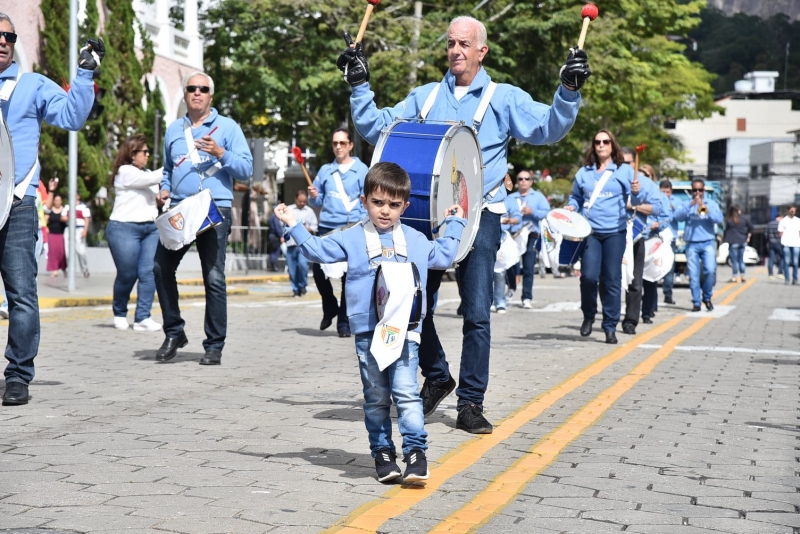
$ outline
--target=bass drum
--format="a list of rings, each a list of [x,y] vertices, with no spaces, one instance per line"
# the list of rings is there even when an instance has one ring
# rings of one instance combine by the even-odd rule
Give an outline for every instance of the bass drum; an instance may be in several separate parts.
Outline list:
[[[382,132],[370,165],[380,162],[392,162],[399,165],[408,172],[411,182],[410,206],[401,218],[403,223],[421,232],[429,239],[434,239],[444,234],[441,224],[445,209],[456,203],[463,208],[467,224],[462,235],[455,262],[463,260],[469,252],[477,234],[483,197],[483,162],[479,144],[473,130],[462,123],[454,124],[436,121],[411,122],[398,120]]]
[[[12,141],[6,124],[0,116],[0,229],[4,227],[9,216],[14,197],[15,168]]]

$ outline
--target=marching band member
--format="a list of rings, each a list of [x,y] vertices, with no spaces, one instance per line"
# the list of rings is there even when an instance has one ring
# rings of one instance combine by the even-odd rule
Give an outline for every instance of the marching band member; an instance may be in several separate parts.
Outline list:
[[[493,427],[483,415],[483,401],[488,384],[491,337],[490,310],[492,299],[493,268],[500,239],[500,216],[505,210],[503,203],[506,193],[503,183],[507,170],[507,144],[511,137],[535,145],[553,143],[563,138],[574,124],[580,103],[579,90],[591,74],[585,52],[577,48],[571,49],[560,76],[561,82],[551,106],[535,102],[528,93],[512,85],[493,83],[481,63],[488,52],[486,29],[481,22],[471,17],[458,17],[452,21],[447,33],[447,53],[449,69],[442,81],[415,88],[405,99],[394,107],[378,109],[369,85],[369,68],[360,43],[348,48],[340,55],[337,64],[352,87],[351,112],[359,133],[374,146],[380,138],[381,131],[397,118],[465,121],[476,128],[484,165],[484,206],[472,250],[458,266],[458,283],[469,291],[461,291],[464,321],[461,364],[459,376],[457,428],[473,433],[492,433]],[[438,405],[456,387],[433,321],[433,307],[443,272],[435,271],[428,276],[428,307],[420,352],[420,366],[426,379],[421,392],[425,416],[432,414]],[[478,118],[479,106],[485,97],[491,103]]]
[[[201,188],[210,190],[212,196],[224,218],[222,223],[197,236],[196,245],[202,269],[206,302],[204,327],[206,338],[203,342],[205,353],[199,363],[203,365],[220,365],[227,331],[227,299],[225,275],[226,244],[231,225],[231,204],[233,197],[233,180],[248,180],[253,171],[252,155],[241,128],[232,120],[219,114],[211,105],[214,92],[214,83],[210,76],[200,72],[192,72],[184,78],[183,83],[187,114],[170,125],[165,135],[163,176],[158,199],[162,205],[169,197],[173,205],[197,193]],[[165,362],[175,357],[178,349],[188,344],[179,307],[176,271],[191,243],[177,250],[169,250],[160,241],[156,251],[154,272],[166,337],[156,356],[156,361]]]
[[[522,218],[517,200],[508,195],[504,202],[506,211],[501,218],[501,232],[506,233],[505,239],[514,239],[510,236],[522,228]],[[505,289],[506,269],[498,272],[496,266],[494,271],[493,294],[493,303],[496,313],[501,314],[505,314],[507,305]]]
[[[538,237],[539,222],[546,217],[551,208],[549,202],[542,193],[532,188],[533,173],[527,169],[519,172],[517,176],[517,191],[508,196],[516,200],[520,208],[523,225],[530,225],[530,233],[527,239],[526,250],[521,259],[522,273],[522,307],[529,310],[531,306],[534,277],[533,269],[537,258],[537,252],[535,248],[535,242]]]
[[[0,106],[3,118],[13,139],[14,173],[14,194],[11,206],[3,206],[8,217],[0,232],[0,264],[9,304],[8,344],[4,354],[9,363],[4,372],[6,385],[2,405],[23,405],[29,402],[28,385],[35,376],[34,359],[38,351],[40,336],[39,309],[37,291],[37,259],[35,255],[37,231],[36,193],[40,177],[40,168],[37,156],[42,121],[63,129],[77,131],[82,127],[90,112],[94,99],[93,75],[105,54],[103,40],[89,40],[80,53],[77,74],[67,92],[49,79],[37,73],[20,73],[20,67],[13,59],[17,35],[11,19],[4,13],[0,13]]]
[[[662,180],[658,186],[667,199],[668,203],[668,207],[671,213],[670,220],[670,226],[673,236],[671,243],[673,253],[677,252],[676,242],[679,230],[678,226],[678,222],[675,218],[675,213],[678,207],[682,204],[681,200],[674,196],[671,182],[668,180]],[[664,278],[662,287],[665,304],[675,304],[673,297],[673,292],[675,272],[675,261],[672,266],[669,272]]]
[[[590,335],[597,310],[598,283],[600,290],[603,316],[602,327],[605,333],[606,343],[617,344],[615,331],[620,317],[620,297],[622,278],[622,260],[625,249],[627,219],[626,206],[629,200],[635,211],[642,204],[650,204],[653,214],[660,214],[660,202],[645,189],[634,174],[631,166],[625,165],[619,145],[610,131],[602,129],[597,132],[585,156],[584,165],[577,173],[566,209],[579,212],[589,221],[594,232],[587,237],[587,243],[582,255],[580,285],[584,319],[580,329],[581,336],[586,337]]]
[[[660,202],[661,210],[660,215],[648,215],[645,228],[640,241],[644,242],[651,237],[657,236],[662,231],[669,226],[674,216],[674,212],[670,206],[670,201],[661,190],[658,194]],[[641,314],[643,323],[648,324],[652,323],[652,318],[657,310],[657,291],[658,283],[642,279],[642,307]],[[640,174],[650,179],[654,184],[657,183],[657,176],[652,166],[646,164],[640,166]]]
[[[692,201],[684,203],[675,211],[675,220],[680,221],[685,221],[683,239],[686,244],[687,266],[693,305],[692,312],[701,311],[701,298],[708,311],[712,311],[714,307],[711,301],[716,277],[716,241],[715,224],[721,224],[723,220],[723,215],[717,202],[704,197],[705,183],[702,179],[694,179],[692,183]],[[702,277],[702,295],[700,265],[701,261],[703,270]]]
[[[348,128],[335,129],[332,135],[332,146],[335,156],[334,161],[321,167],[313,183],[308,189],[308,202],[310,206],[320,209],[319,234],[323,236],[339,228],[344,228],[361,220],[366,214],[360,200],[368,167],[356,157],[350,156],[354,146]],[[320,330],[326,330],[337,318],[337,331],[340,337],[349,337],[351,333],[348,320],[346,296],[346,272],[342,277],[342,291],[340,301],[337,300],[331,283],[318,263],[313,263],[312,269],[315,283],[322,299],[323,318],[320,324]]]

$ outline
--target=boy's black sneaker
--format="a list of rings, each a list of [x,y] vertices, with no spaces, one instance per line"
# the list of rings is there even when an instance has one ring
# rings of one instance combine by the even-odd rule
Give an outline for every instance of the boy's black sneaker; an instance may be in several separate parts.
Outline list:
[[[423,403],[423,413],[425,417],[433,414],[438,406],[456,387],[456,382],[451,376],[445,384],[437,385],[426,379],[420,392],[420,396]]]
[[[475,434],[491,434],[493,431],[493,427],[483,415],[483,408],[474,404],[468,404],[459,408],[456,424],[456,428]]]
[[[407,465],[403,481],[406,484],[425,485],[426,481],[429,477],[429,473],[427,465],[427,460],[424,452],[418,449],[414,449],[408,453],[403,460]]]
[[[376,452],[375,465],[378,481],[383,482],[388,482],[398,478],[402,475],[401,471],[396,462],[396,454],[394,451],[387,449],[382,449]]]

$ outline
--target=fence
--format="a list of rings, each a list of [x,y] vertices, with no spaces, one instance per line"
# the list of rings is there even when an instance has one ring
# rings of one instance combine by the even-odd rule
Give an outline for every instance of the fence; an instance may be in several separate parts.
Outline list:
[[[274,245],[270,245],[268,227],[252,226],[232,226],[227,248],[227,263],[226,270],[241,271],[259,270],[268,271],[270,264],[269,255]]]

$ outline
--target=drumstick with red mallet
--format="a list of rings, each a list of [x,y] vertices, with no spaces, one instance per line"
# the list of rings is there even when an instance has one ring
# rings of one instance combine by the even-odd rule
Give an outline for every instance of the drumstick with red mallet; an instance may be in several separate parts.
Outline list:
[[[599,13],[599,11],[596,5],[589,3],[582,8],[581,15],[583,19],[583,23],[577,47],[583,49],[586,36],[590,22],[595,20]]]
[[[198,149],[195,147],[191,147],[191,148],[187,154],[179,160],[175,167],[176,168],[182,164],[190,155],[193,152]],[[211,136],[218,128],[218,126],[215,126],[208,134],[204,134],[207,136]]]
[[[380,0],[367,0],[368,4],[358,33],[356,38],[355,43],[361,42],[363,38],[371,15],[375,6],[377,6],[380,2]]]
[[[302,170],[307,181],[308,185],[313,187],[313,184],[309,174],[304,164],[304,158],[301,151],[299,147],[296,146],[292,148],[292,152],[296,161],[300,166]]]

